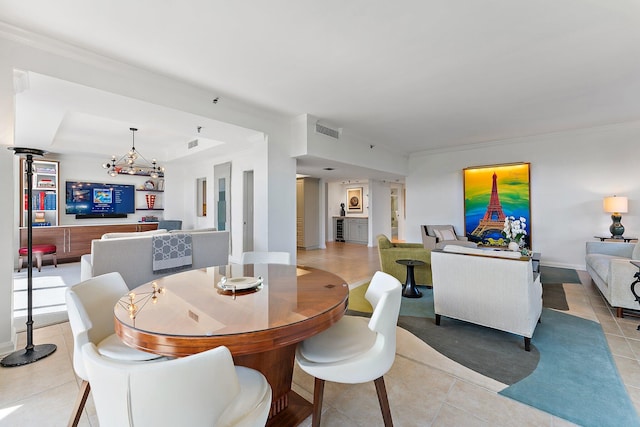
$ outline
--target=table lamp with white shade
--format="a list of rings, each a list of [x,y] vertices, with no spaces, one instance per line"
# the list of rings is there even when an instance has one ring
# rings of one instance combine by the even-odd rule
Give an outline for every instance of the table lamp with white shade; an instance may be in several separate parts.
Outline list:
[[[627,197],[619,197],[615,196],[609,197],[604,197],[603,204],[604,211],[611,214],[612,224],[609,228],[613,238],[618,239],[623,239],[624,227],[621,223],[621,213],[628,213],[628,201]]]

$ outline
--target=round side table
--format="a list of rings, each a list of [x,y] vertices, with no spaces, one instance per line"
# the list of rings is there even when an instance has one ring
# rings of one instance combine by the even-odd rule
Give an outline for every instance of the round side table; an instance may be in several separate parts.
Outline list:
[[[427,264],[422,261],[418,260],[406,259],[400,259],[395,262],[406,266],[407,270],[406,280],[403,286],[403,296],[410,298],[419,298],[423,295],[416,286],[414,272],[414,266],[423,266]]]

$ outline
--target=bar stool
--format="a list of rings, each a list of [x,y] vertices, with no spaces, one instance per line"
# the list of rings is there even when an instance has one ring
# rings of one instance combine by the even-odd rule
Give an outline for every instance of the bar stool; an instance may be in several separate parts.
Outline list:
[[[52,255],[54,267],[58,268],[57,267],[57,257],[56,255],[57,249],[56,245],[50,244],[42,244],[38,245],[32,245],[32,253],[36,260],[36,264],[39,272],[41,271],[43,255]],[[23,258],[28,256],[28,247],[21,247],[19,250],[19,257],[18,272],[20,272],[22,268],[23,264]]]

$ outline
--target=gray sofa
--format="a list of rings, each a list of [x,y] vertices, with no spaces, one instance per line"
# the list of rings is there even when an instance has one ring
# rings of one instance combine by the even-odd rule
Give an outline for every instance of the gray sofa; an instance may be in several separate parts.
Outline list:
[[[639,269],[629,262],[634,259],[640,261],[640,244],[617,242],[586,242],[586,269],[604,297],[612,307],[616,308],[616,316],[623,317],[623,308],[640,310],[640,306],[630,290],[630,285],[634,280],[634,275]]]
[[[115,271],[119,271],[130,289],[171,273],[157,274],[153,273],[152,250],[152,236],[168,232],[164,230],[155,230],[151,232],[125,233],[108,233],[101,239],[93,240],[91,253],[81,256],[81,280],[86,280],[92,277]],[[192,238],[192,269],[228,264],[229,252],[229,231],[192,231],[184,230],[180,233],[190,233]]]

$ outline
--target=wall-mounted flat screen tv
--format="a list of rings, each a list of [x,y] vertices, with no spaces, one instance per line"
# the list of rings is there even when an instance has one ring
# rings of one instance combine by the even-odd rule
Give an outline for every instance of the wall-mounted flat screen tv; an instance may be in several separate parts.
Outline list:
[[[126,214],[135,213],[135,185],[84,182],[72,181],[66,181],[66,214],[75,214],[77,218],[116,217],[126,217]]]

